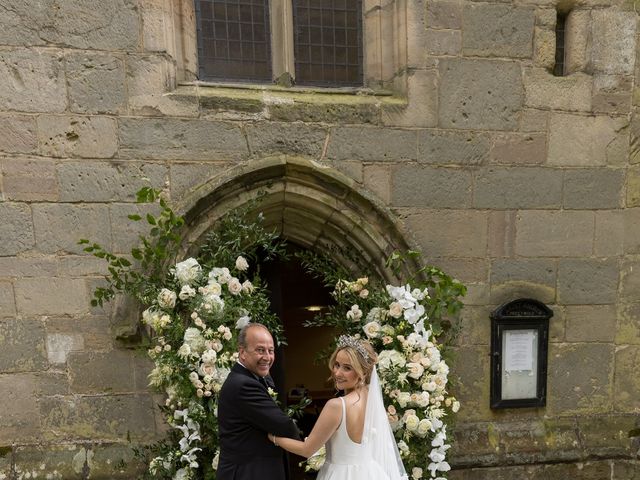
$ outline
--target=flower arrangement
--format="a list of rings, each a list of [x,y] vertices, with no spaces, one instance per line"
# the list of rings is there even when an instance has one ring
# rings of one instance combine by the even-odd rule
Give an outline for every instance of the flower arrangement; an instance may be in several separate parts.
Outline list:
[[[408,474],[415,480],[427,477],[442,480],[450,468],[445,455],[450,446],[447,440],[448,419],[460,409],[460,403],[448,393],[449,367],[443,355],[445,345],[439,342],[436,333],[446,339],[452,337],[450,317],[455,316],[462,306],[459,299],[467,291],[462,284],[435,267],[425,267],[418,272],[413,280],[417,287],[406,284],[401,286],[381,285],[364,276],[352,281],[345,280],[346,274],[327,260],[312,254],[302,254],[303,263],[309,271],[324,278],[326,283],[335,285],[333,296],[336,302],[327,312],[317,317],[309,325],[330,325],[336,327],[340,332],[368,339],[378,353],[378,371],[388,417]],[[324,456],[321,451],[307,461],[307,470],[318,470],[323,463]],[[397,254],[390,262],[402,262],[407,258]]]

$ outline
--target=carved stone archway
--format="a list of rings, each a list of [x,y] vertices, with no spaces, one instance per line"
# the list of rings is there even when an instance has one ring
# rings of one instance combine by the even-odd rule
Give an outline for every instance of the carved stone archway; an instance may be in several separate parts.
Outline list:
[[[331,245],[354,248],[380,277],[387,281],[394,281],[393,274],[385,266],[386,259],[394,250],[408,250],[408,245],[402,234],[399,223],[382,203],[366,192],[353,180],[331,168],[300,157],[278,156],[255,161],[229,170],[191,191],[180,204],[178,210],[182,212],[186,220],[185,255],[197,249],[206,234],[220,217],[230,210],[241,206],[258,196],[260,192],[266,192],[259,207],[265,218],[265,225],[278,231],[284,238],[301,246],[322,253],[328,253]],[[349,261],[344,258],[337,258],[339,262],[348,267]]]

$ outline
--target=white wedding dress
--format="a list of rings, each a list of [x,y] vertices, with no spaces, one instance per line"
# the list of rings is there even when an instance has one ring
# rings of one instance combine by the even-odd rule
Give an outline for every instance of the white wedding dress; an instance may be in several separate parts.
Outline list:
[[[340,425],[325,445],[326,451],[325,463],[318,472],[317,480],[406,480],[407,476],[401,461],[384,408],[376,371],[374,368],[365,418],[365,422],[362,443],[356,443],[349,437],[346,427],[346,408],[344,398],[340,397],[342,404],[342,416]]]

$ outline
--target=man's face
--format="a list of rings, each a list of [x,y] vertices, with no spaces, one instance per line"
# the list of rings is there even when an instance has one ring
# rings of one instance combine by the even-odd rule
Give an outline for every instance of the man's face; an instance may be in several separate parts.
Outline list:
[[[239,347],[239,358],[242,364],[250,371],[258,376],[263,377],[269,374],[269,370],[273,363],[275,358],[274,349],[274,343],[271,334],[263,328],[259,327],[252,327],[246,333],[246,348]]]

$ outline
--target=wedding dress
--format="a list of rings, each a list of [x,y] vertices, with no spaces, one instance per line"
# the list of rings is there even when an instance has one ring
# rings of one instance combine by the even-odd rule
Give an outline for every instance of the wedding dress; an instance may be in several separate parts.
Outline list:
[[[342,416],[340,425],[325,445],[326,449],[326,458],[323,466],[318,473],[317,480],[406,480],[407,476],[398,452],[397,446],[386,415],[377,373],[374,367],[370,384],[362,442],[357,444],[349,437],[346,427],[346,408],[344,398],[340,397],[342,404]]]

